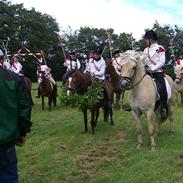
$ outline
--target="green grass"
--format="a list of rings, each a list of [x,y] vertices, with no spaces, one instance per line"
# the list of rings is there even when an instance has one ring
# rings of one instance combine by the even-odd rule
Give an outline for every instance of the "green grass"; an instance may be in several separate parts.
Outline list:
[[[17,148],[18,164],[20,183],[82,183],[170,183],[183,183],[183,163],[181,163],[178,155],[183,148],[183,125],[182,114],[183,108],[178,104],[175,109],[174,113],[176,132],[176,136],[171,136],[168,123],[164,124],[161,129],[160,134],[156,139],[157,149],[154,153],[150,152],[150,142],[148,133],[146,120],[143,118],[144,140],[144,147],[140,151],[136,149],[136,145],[137,141],[135,124],[130,113],[117,110],[114,111],[114,127],[107,123],[103,122],[101,113],[94,136],[91,133],[90,123],[88,124],[89,128],[89,132],[85,134],[80,133],[84,131],[84,125],[82,113],[77,109],[64,106],[58,100],[58,105],[49,112],[46,103],[44,112],[41,109],[41,99],[35,99],[36,93],[36,86],[34,83],[33,93],[33,97],[35,104],[32,113],[32,120],[33,124],[31,133],[27,137],[27,143],[21,148]]]

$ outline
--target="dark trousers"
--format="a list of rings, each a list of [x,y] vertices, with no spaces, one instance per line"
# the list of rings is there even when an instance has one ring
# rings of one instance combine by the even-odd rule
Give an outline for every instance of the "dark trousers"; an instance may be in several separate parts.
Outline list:
[[[160,86],[157,86],[158,92],[160,96],[160,103],[162,107],[162,108],[166,108],[167,106],[167,95],[166,86],[165,82],[164,75],[163,73],[158,72],[156,73],[152,73],[152,77],[156,79],[160,84]]]
[[[6,149],[0,148],[0,183],[18,183],[18,178],[17,167],[17,163],[16,152],[15,147],[11,147],[13,148]]]

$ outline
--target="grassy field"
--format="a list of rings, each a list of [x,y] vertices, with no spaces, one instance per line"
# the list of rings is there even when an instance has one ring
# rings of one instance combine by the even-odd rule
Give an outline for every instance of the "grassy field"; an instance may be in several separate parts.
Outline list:
[[[27,142],[24,147],[17,148],[19,173],[20,183],[91,183],[178,183],[183,183],[183,160],[179,158],[179,154],[183,149],[183,124],[182,115],[183,109],[179,103],[175,108],[174,112],[176,135],[172,137],[169,131],[169,125],[167,122],[161,127],[160,135],[156,138],[157,150],[155,153],[150,152],[150,142],[148,133],[146,119],[143,120],[144,136],[143,134],[144,146],[140,151],[136,149],[136,145],[137,141],[135,124],[130,113],[117,110],[114,111],[114,127],[107,123],[103,122],[101,114],[98,123],[95,135],[91,135],[91,130],[85,134],[81,133],[84,129],[83,117],[81,112],[75,108],[66,107],[58,101],[58,105],[50,112],[48,112],[47,104],[44,111],[41,110],[41,100],[35,98],[36,94],[36,85],[34,85],[33,96],[35,104],[32,113],[32,123],[33,121],[32,132],[27,137]]]

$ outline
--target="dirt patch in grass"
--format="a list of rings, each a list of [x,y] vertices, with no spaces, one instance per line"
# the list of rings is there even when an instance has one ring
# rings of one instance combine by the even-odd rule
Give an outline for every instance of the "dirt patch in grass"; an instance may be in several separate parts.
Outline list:
[[[123,160],[121,159],[122,155],[121,151],[115,147],[115,144],[121,143],[125,143],[124,134],[122,133],[117,133],[112,139],[106,138],[94,144],[88,143],[86,143],[86,150],[82,154],[77,156],[74,160],[74,163],[77,168],[77,172],[72,172],[72,175],[68,176],[65,180],[65,182],[75,182],[73,181],[86,182],[95,179],[96,177],[109,176],[102,172],[102,169],[100,172],[98,167],[108,165],[112,163],[123,163]]]

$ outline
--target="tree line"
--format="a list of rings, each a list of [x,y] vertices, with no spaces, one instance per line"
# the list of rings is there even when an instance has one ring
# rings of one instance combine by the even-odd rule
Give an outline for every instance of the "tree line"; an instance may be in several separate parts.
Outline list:
[[[8,40],[8,52],[15,53],[22,48],[23,43],[26,43],[25,46],[34,53],[43,49],[46,62],[52,68],[53,76],[56,80],[61,80],[64,70],[63,61],[64,63],[64,56],[69,54],[71,51],[75,51],[81,61],[85,55],[87,55],[90,50],[97,46],[105,47],[104,58],[110,58],[113,51],[117,49],[124,51],[131,49],[143,50],[145,47],[143,36],[140,40],[136,40],[131,33],[127,33],[123,32],[119,34],[115,34],[112,28],[108,29],[87,27],[82,27],[78,30],[74,30],[70,27],[66,30],[60,30],[58,24],[54,18],[49,15],[36,11],[33,7],[31,10],[27,10],[22,4],[13,4],[9,1],[3,0],[0,3],[0,38],[1,42],[4,40]],[[183,28],[175,25],[160,25],[156,20],[152,28],[157,34],[159,39],[158,42],[166,48],[166,57],[167,61],[174,60],[183,52]],[[36,60],[32,57],[27,57],[25,58],[20,58],[20,61],[23,65],[25,74],[34,81],[36,81]],[[60,41],[57,36],[61,36]],[[64,54],[62,49],[62,48],[64,49]]]

